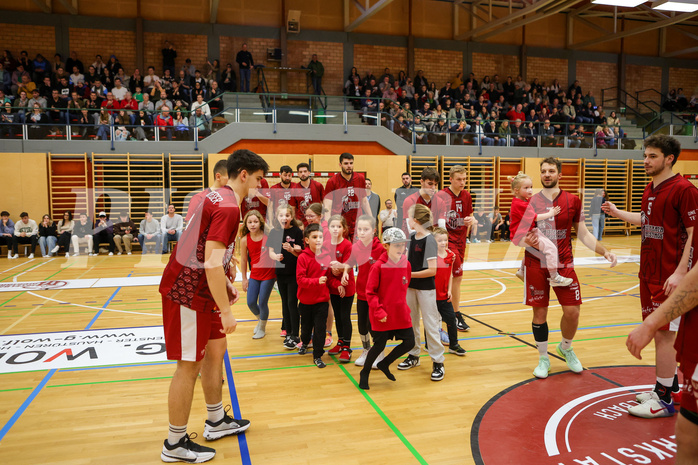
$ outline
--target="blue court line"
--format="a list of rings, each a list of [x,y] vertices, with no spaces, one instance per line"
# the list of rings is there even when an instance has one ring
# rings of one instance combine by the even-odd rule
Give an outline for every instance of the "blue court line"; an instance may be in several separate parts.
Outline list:
[[[0,431],[0,443],[5,436],[20,417],[23,414],[39,393],[46,385],[51,378],[59,369],[52,369],[47,374],[18,409],[3,427]],[[118,287],[103,306],[99,313],[92,320],[85,329],[89,329],[99,316],[109,304],[122,287]]]
[[[242,419],[241,411],[235,387],[230,360],[227,349],[226,350],[224,360],[230,395],[234,418]],[[240,449],[241,459],[243,465],[251,465],[251,459],[245,433],[244,432],[237,435]]]
[[[93,318],[89,323],[85,329],[86,330],[92,329],[91,328],[93,324],[94,324],[104,311],[105,308],[110,304],[112,300],[120,290],[122,288],[120,287],[115,290],[115,291],[112,295],[103,306],[100,310]],[[130,272],[127,277],[130,277],[133,272],[132,270],[131,274]]]

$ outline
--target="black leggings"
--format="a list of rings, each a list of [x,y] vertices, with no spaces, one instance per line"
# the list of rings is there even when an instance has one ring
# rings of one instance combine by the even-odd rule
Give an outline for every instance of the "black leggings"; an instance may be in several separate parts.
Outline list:
[[[437,308],[442,319],[447,325],[447,331],[449,338],[449,346],[453,347],[458,344],[458,335],[455,314],[452,303],[447,300],[437,300]]]
[[[338,295],[331,294],[330,297],[335,316],[335,321],[338,339],[342,341],[347,345],[351,343],[352,331],[351,312],[354,296],[349,296],[341,297]]]
[[[360,335],[367,335],[371,332],[371,328],[369,316],[369,306],[367,301],[359,299],[357,299],[357,308],[358,330]]]
[[[370,373],[372,366],[379,354],[383,352],[388,341],[392,339],[401,340],[403,341],[394,348],[390,353],[386,355],[384,359],[381,363],[387,366],[391,365],[394,361],[414,348],[415,342],[413,327],[403,329],[384,331],[373,331],[373,345],[367,355],[364,366],[360,372],[366,376]]]
[[[312,333],[313,351],[313,359],[320,358],[324,353],[324,344],[329,303],[327,302],[321,302],[316,304],[308,305],[299,302],[299,309],[301,317],[301,340],[304,347],[308,347]]]
[[[68,253],[70,248],[71,237],[71,233],[69,232],[62,232],[58,237],[57,243],[58,245],[63,247],[65,252]]]
[[[297,297],[298,285],[295,279],[283,276],[277,279],[278,288],[282,303],[283,328],[286,330],[288,336],[291,336],[297,338],[299,334],[299,323],[300,317],[298,309],[298,302]],[[289,279],[288,283],[285,279]]]

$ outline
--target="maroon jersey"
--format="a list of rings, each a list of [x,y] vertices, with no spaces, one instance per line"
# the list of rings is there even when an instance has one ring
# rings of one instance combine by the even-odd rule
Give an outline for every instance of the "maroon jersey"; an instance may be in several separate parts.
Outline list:
[[[434,222],[436,226],[438,219],[445,218],[446,227],[448,234],[448,241],[455,249],[460,250],[465,248],[467,236],[468,228],[465,224],[465,218],[473,214],[472,198],[469,192],[463,189],[457,197],[450,188],[446,188],[435,195],[440,199],[443,210],[440,217],[434,216]]]
[[[295,188],[295,183],[290,183],[290,186],[288,188],[284,187],[281,183],[277,183],[269,188],[270,198],[270,202],[269,204],[272,209],[272,212],[275,216],[277,207],[286,204],[292,204],[293,189]]]
[[[409,210],[413,205],[418,204],[425,205],[431,210],[433,219],[433,226],[436,226],[438,219],[442,218],[447,207],[447,203],[443,201],[443,197],[437,193],[427,201],[418,191],[417,191],[406,198],[403,203],[403,218],[405,219],[405,223],[402,228],[407,232],[407,227],[406,220],[409,216]],[[471,208],[471,214],[472,212],[472,206]]]
[[[247,196],[242,203],[241,215],[243,219],[247,213],[251,210],[255,210],[259,211],[262,216],[266,221],[267,206],[256,196],[253,197]],[[259,190],[260,193],[264,195],[268,198],[269,196],[269,186],[267,180],[263,178],[260,183],[261,187]]]
[[[698,325],[698,307],[695,307],[682,316],[674,346],[677,353],[676,359],[682,366],[686,363],[698,363]],[[689,260],[688,267],[689,271],[695,264],[698,259],[698,235],[694,233],[692,243],[689,253]]]
[[[194,195],[190,200],[187,210],[187,214],[185,220],[187,224],[199,206],[203,201],[207,194],[211,192],[211,188],[207,188],[202,191]]]
[[[163,273],[159,291],[167,299],[196,311],[212,311],[215,307],[215,302],[209,290],[204,265],[205,241],[221,242],[227,246],[222,265],[227,275],[233,253],[240,220],[240,211],[233,190],[227,185],[216,191],[210,192],[198,206],[197,210],[192,214],[190,222],[182,234]]]
[[[365,191],[365,177],[361,174],[353,173],[349,180],[346,180],[341,173],[336,173],[327,183],[325,187],[325,197],[329,198],[332,202],[331,216],[339,214],[343,216],[347,222],[349,232],[348,237],[353,239],[356,219],[359,215],[362,208],[361,204],[362,200],[366,196]]]
[[[306,188],[302,186],[300,182],[295,185],[294,195],[291,202],[296,211],[296,218],[303,222],[305,228],[308,224],[305,218],[305,212],[310,205],[314,203],[322,203],[324,195],[324,188],[322,184],[314,180],[310,179],[309,186]]]
[[[677,174],[655,187],[652,182],[647,185],[643,194],[641,212],[641,234],[642,240],[640,258],[639,278],[655,284],[663,284],[674,272],[680,261],[687,239],[686,228],[694,226],[698,201],[698,190],[687,180]]]
[[[547,213],[551,209],[556,206],[560,207],[560,213],[553,217],[536,223],[537,228],[557,246],[559,263],[559,267],[573,267],[573,259],[571,241],[571,234],[572,226],[584,221],[584,215],[580,199],[566,191],[561,190],[552,202],[545,197],[542,192],[534,195],[529,201],[529,208],[532,208],[536,215]],[[527,250],[525,258],[529,258],[540,266],[540,260]]]

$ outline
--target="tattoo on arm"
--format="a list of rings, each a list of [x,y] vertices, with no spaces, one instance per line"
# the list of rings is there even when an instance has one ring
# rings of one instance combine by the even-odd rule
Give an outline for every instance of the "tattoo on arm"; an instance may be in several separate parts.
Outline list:
[[[672,321],[698,305],[698,289],[692,288],[687,289],[683,289],[675,291],[667,302],[668,306],[664,313],[666,318],[667,323]]]

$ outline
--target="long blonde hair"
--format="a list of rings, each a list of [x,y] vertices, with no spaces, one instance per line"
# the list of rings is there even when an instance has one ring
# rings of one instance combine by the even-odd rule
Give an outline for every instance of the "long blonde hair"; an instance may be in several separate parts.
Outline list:
[[[251,210],[247,212],[244,218],[243,223],[240,234],[242,238],[243,237],[250,233],[249,229],[247,227],[247,221],[250,216],[254,216],[257,217],[260,223],[260,230],[262,233],[266,233],[266,223],[263,217],[259,211],[255,210]]]
[[[519,188],[522,184],[524,180],[528,179],[531,180],[530,176],[521,171],[519,171],[517,175],[512,177],[508,178],[511,183],[511,188],[512,192]]]
[[[296,219],[295,214],[295,208],[289,204],[285,204],[279,205],[276,209],[275,214],[272,219],[272,221],[274,228],[281,229],[281,225],[277,218],[280,211],[284,210],[290,213],[291,217],[290,226],[300,227],[301,223]]]

